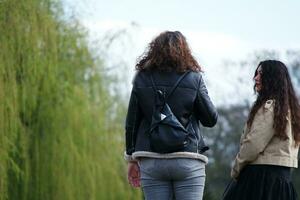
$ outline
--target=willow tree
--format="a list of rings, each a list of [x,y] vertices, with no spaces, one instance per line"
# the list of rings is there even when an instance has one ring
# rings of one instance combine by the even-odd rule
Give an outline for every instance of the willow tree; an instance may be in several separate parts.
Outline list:
[[[118,103],[108,91],[109,79],[102,73],[103,61],[95,57],[87,45],[86,34],[74,20],[65,19],[60,5],[57,1],[43,0],[0,0],[0,7],[0,151],[0,200],[8,199],[25,200],[42,200],[53,199],[57,200],[92,199],[131,199],[140,198],[140,193],[133,190],[127,186],[122,155],[123,142],[121,126],[115,126],[115,119],[111,113],[115,111],[111,109],[113,103]]]

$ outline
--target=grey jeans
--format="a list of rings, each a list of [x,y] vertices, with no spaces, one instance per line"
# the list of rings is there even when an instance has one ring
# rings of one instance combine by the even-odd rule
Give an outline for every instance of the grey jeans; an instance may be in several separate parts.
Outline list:
[[[205,182],[205,164],[200,160],[185,158],[162,159],[154,158],[142,158],[139,163],[140,165],[141,177],[141,181],[142,187],[144,194],[146,200],[170,200],[174,199],[179,200],[202,200]]]

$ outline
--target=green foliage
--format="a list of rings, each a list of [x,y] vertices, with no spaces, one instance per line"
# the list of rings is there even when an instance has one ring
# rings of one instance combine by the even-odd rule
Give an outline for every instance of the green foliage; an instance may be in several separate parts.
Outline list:
[[[0,138],[0,200],[42,200],[53,199],[57,200],[94,199],[140,199],[142,195],[138,191],[130,189],[126,180],[125,164],[122,157],[123,145],[123,136],[121,127],[113,125],[120,122],[120,115],[113,116],[112,104],[118,103],[107,90],[110,83],[108,78],[104,73],[100,73],[104,62],[93,58],[92,52],[88,49],[85,33],[76,21],[63,20],[63,14],[58,1],[44,0],[1,0],[0,5]]]

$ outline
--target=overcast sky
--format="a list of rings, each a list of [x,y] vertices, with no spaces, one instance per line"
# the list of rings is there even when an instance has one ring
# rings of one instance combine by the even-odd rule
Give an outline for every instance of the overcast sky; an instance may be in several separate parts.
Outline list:
[[[127,64],[129,70],[125,71],[131,79],[133,75],[136,59],[144,50],[149,42],[162,31],[169,30],[179,30],[185,35],[192,49],[194,55],[205,70],[205,78],[209,84],[209,89],[213,99],[220,105],[226,97],[231,96],[237,93],[236,80],[241,72],[236,70],[228,71],[227,67],[223,67],[224,60],[230,60],[234,61],[247,60],[252,51],[265,49],[283,52],[287,49],[300,49],[300,33],[299,18],[300,0],[294,0],[251,0],[246,1],[240,0],[209,0],[159,0],[112,0],[108,1],[98,0],[64,0],[67,12],[73,11],[83,24],[90,32],[91,41],[102,38],[107,31],[116,32],[120,30],[126,30],[125,36],[123,35],[119,41],[114,43],[108,51],[109,60],[111,65],[116,65],[121,61]],[[237,92],[242,96],[252,95],[252,72],[246,72],[244,78],[248,80],[249,87]]]

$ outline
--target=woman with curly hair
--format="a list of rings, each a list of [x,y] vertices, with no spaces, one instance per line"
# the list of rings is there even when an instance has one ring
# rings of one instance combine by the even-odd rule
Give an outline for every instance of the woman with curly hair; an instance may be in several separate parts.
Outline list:
[[[142,186],[145,198],[149,200],[161,200],[178,199],[183,200],[202,199],[205,179],[205,165],[209,159],[202,153],[208,149],[204,142],[199,127],[199,122],[204,126],[211,127],[215,125],[217,120],[217,112],[210,99],[201,74],[201,68],[192,55],[185,38],[179,31],[168,31],[162,33],[151,42],[147,50],[141,57],[136,65],[137,73],[133,81],[133,86],[130,99],[126,121],[126,152],[125,157],[128,162],[128,179],[130,184],[135,187]],[[153,140],[156,137],[152,131],[155,129],[157,134],[162,134],[164,130],[173,130],[168,128],[167,122],[177,124],[177,130],[192,130],[184,135],[184,140],[178,147],[173,140],[163,144],[159,139]],[[171,113],[169,116],[162,114],[158,116],[161,126],[155,124],[156,128],[152,127],[157,104],[161,98]],[[167,131],[165,137],[169,138],[173,133]]]
[[[257,93],[257,99],[252,107],[240,141],[240,149],[234,161],[231,173],[233,180],[227,187],[223,196],[223,200],[296,200],[297,196],[291,181],[291,168],[298,168],[298,152],[300,141],[300,107],[287,68],[282,62],[274,60],[267,60],[260,63],[255,71],[254,80],[255,82],[254,89]]]

